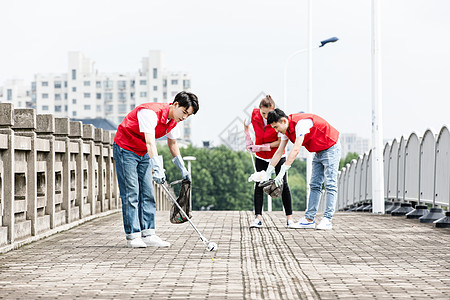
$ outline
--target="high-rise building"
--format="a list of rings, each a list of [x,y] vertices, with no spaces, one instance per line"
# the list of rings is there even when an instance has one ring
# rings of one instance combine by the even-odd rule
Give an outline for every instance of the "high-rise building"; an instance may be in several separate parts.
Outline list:
[[[14,107],[19,108],[33,108],[33,103],[32,99],[29,85],[25,84],[24,80],[18,79],[13,79],[11,80],[7,80],[1,88],[0,86],[0,102],[7,103],[13,103]]]
[[[60,74],[35,74],[31,87],[25,94],[21,92],[21,97],[15,96],[21,88],[14,89],[7,83],[0,91],[2,91],[0,100],[13,99],[14,102],[20,102],[18,106],[23,106],[27,99],[24,95],[28,92],[29,102],[26,106],[35,108],[38,114],[53,114],[57,117],[66,117],[80,119],[87,119],[104,118],[117,125],[122,121],[126,114],[140,104],[148,102],[172,102],[177,93],[184,90],[189,92],[191,85],[191,79],[189,74],[182,72],[169,72],[165,70],[163,54],[161,51],[150,51],[148,56],[142,59],[141,69],[134,73],[100,73],[94,68],[95,62],[85,56],[80,52],[69,52],[67,72]],[[182,127],[182,140],[187,143],[191,142],[190,119],[178,124]]]
[[[348,153],[351,152],[355,152],[361,155],[370,150],[369,139],[358,137],[356,134],[342,133],[340,135],[340,140],[342,148],[341,149],[341,158],[345,158]]]

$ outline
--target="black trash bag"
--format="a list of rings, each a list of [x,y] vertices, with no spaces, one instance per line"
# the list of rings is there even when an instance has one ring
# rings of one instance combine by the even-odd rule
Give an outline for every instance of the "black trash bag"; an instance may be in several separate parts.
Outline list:
[[[190,200],[191,182],[185,178],[181,183],[181,187],[180,191],[179,196],[176,201],[180,206],[189,218],[192,218],[190,207]],[[170,210],[170,222],[174,224],[180,224],[188,221],[187,219],[177,206],[173,202],[173,204]]]
[[[262,187],[264,192],[273,198],[277,198],[281,197],[282,192],[283,188],[283,184],[282,184],[278,187],[276,186],[275,181],[274,179],[269,179],[269,180],[262,182],[259,183],[259,187]]]

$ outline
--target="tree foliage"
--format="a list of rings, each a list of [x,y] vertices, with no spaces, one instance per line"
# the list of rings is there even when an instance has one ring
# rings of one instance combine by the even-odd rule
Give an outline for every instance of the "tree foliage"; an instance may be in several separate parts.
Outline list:
[[[354,152],[350,152],[346,155],[345,159],[341,159],[339,165],[339,170],[340,170],[344,167],[345,167],[347,163],[351,163],[352,160],[355,159],[357,160],[359,156],[358,153]]]
[[[254,182],[248,182],[248,177],[254,172],[250,155],[248,152],[238,151],[233,151],[224,146],[220,146],[212,149],[189,146],[186,148],[180,148],[181,156],[193,156],[197,159],[191,162],[192,176],[192,203],[194,211],[203,208],[209,208],[215,210],[253,210],[253,200]],[[291,191],[294,210],[302,210],[305,208],[306,190],[305,177],[306,171],[306,166],[304,162],[296,160],[289,171],[289,183]],[[164,146],[158,146],[158,153],[163,156],[167,179],[168,183],[181,179],[181,174],[177,167],[171,162],[172,157],[168,148],[165,144]],[[282,204],[281,199],[273,199],[273,210],[282,210]],[[175,191],[178,192],[179,186],[174,186]]]

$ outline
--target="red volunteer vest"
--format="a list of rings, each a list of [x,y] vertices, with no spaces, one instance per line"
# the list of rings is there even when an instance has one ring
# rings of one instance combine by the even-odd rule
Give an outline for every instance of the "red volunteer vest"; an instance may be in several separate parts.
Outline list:
[[[173,118],[168,124],[167,121],[169,110],[169,103],[144,103],[135,108],[127,115],[119,126],[114,139],[115,143],[122,148],[133,152],[142,157],[147,151],[145,140],[145,134],[139,130],[139,125],[137,115],[138,111],[142,109],[148,109],[153,110],[156,114],[158,119],[158,123],[155,129],[155,137],[156,139],[166,135],[168,133],[178,124]]]
[[[302,145],[310,152],[319,152],[327,149],[336,144],[338,140],[339,136],[339,132],[326,121],[322,118],[316,115],[312,114],[303,113],[293,114],[288,116],[289,125],[287,130],[285,134],[293,144],[296,140],[296,135],[295,128],[298,122],[303,119],[312,119],[313,123],[313,127],[311,128],[309,133],[304,136],[304,140]]]
[[[260,145],[273,142],[278,140],[278,134],[269,124],[266,126],[264,125],[264,121],[259,109],[254,109],[252,113],[251,123],[252,123],[255,134],[256,139],[255,144]],[[256,152],[256,156],[266,159],[271,159],[278,148],[271,148],[271,151],[262,151]]]

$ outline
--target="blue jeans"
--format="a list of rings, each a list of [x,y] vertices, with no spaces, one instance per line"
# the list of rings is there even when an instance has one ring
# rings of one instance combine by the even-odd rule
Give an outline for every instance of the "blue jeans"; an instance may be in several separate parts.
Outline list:
[[[316,153],[312,162],[312,170],[310,186],[310,192],[307,210],[304,216],[308,219],[313,220],[317,212],[321,195],[322,184],[323,184],[325,178],[326,200],[326,208],[323,216],[331,220],[335,211],[335,207],[337,195],[337,181],[339,164],[341,153],[341,145],[339,141],[337,143],[328,149]]]
[[[113,155],[114,157],[118,182],[122,204],[123,224],[127,239],[132,239],[143,236],[154,234],[155,228],[155,218],[156,206],[153,188],[152,169],[148,153],[141,157],[133,152],[124,149],[113,143]]]

